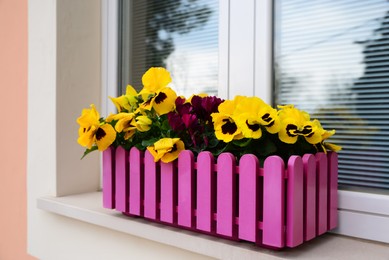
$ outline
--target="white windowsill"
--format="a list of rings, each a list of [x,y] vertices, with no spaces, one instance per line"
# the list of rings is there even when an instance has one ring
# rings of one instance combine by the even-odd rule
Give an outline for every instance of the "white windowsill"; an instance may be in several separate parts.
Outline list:
[[[388,259],[389,253],[389,244],[375,243],[332,234],[326,234],[294,249],[286,249],[278,251],[274,251],[258,247],[252,244],[243,242],[235,242],[196,233],[162,225],[145,220],[141,218],[130,218],[115,211],[102,208],[101,196],[101,192],[94,192],[62,197],[43,197],[38,199],[37,204],[38,208],[43,210],[104,227],[167,245],[177,247],[182,249],[220,259],[323,259],[350,259],[351,255],[353,260],[358,259]]]

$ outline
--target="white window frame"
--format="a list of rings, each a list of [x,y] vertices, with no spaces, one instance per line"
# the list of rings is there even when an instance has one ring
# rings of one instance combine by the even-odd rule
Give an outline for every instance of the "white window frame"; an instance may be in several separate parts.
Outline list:
[[[231,98],[236,95],[258,96],[268,103],[272,103],[272,29],[273,0],[265,0],[257,1],[247,0],[243,1],[239,0],[219,0],[219,22],[220,26],[219,33],[219,96],[225,98]],[[332,232],[345,235],[389,243],[389,195],[355,191],[339,190],[339,227]],[[103,80],[103,90],[102,101],[106,108],[105,112],[113,111],[106,102],[108,93],[114,96],[116,89],[117,75],[117,0],[105,2],[103,19],[107,21],[103,35]]]

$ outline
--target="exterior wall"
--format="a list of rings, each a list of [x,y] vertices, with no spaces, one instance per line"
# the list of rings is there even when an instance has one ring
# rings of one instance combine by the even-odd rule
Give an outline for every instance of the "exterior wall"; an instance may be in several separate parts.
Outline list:
[[[0,91],[0,111],[2,111],[2,118],[3,126],[0,130],[1,141],[0,158],[0,175],[1,179],[0,200],[1,209],[0,220],[0,259],[34,259],[27,254],[27,205],[26,182],[27,136],[27,0],[2,0],[0,4]]]
[[[78,126],[75,121],[83,108],[94,102],[99,106],[100,92],[100,65],[101,61],[100,36],[100,1],[90,0],[28,0],[29,47],[28,68],[29,66],[28,89],[28,158],[27,163],[28,181],[28,252],[40,259],[76,259],[208,259],[204,256],[136,237],[39,210],[36,206],[37,198],[49,195],[59,196],[96,190],[100,185],[94,181],[99,174],[98,153],[92,154],[80,162],[83,149],[76,144]]]

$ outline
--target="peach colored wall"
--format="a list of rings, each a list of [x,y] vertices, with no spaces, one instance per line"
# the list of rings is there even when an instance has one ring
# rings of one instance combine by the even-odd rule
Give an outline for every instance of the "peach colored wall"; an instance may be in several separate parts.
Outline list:
[[[17,260],[33,258],[27,254],[27,215],[26,170],[27,148],[27,35],[28,26],[27,21],[27,0],[0,0],[0,109],[1,113],[0,142],[1,146],[0,153],[0,176],[1,180],[0,197],[0,259],[13,259]]]

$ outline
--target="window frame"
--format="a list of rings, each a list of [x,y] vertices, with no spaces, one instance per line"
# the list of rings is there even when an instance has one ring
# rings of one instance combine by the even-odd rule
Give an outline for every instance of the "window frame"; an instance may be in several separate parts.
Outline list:
[[[272,0],[242,2],[238,0],[231,0],[225,1],[219,0],[219,82],[218,95],[223,98],[230,98],[236,95],[260,96],[265,102],[273,103],[273,36],[273,15],[274,9]],[[363,191],[357,191],[339,190],[338,214],[339,218],[338,228],[332,231],[338,234],[389,243],[389,232],[382,232],[385,227],[389,228],[389,195],[372,193]],[[106,1],[102,8],[104,25],[103,30],[103,82],[102,97],[103,111],[107,114],[115,109],[106,102],[108,95],[114,96],[117,92],[118,59],[117,42],[118,14],[117,10],[118,6],[117,0],[112,1]]]

